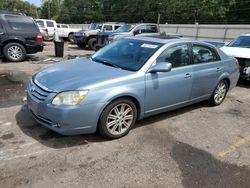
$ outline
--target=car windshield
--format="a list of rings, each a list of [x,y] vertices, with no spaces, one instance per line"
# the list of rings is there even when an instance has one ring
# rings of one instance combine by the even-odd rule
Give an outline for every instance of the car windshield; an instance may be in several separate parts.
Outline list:
[[[161,43],[145,41],[141,40],[127,39],[122,39],[114,42],[108,45],[100,50],[91,57],[93,61],[94,61],[115,67],[119,67],[119,68],[131,71],[138,71],[146,62],[162,45]]]
[[[241,36],[239,37],[227,45],[230,47],[237,47],[246,48],[250,48],[250,36]]]
[[[88,28],[89,30],[93,30],[98,29],[98,28],[100,24],[96,23],[91,23]]]
[[[134,25],[130,24],[126,24],[122,26],[115,30],[117,32],[127,32],[131,31],[134,27]]]

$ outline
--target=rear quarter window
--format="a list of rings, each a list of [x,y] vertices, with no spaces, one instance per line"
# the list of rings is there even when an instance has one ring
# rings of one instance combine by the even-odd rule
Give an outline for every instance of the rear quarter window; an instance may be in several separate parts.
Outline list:
[[[42,21],[37,21],[35,22],[39,25],[37,26],[44,27],[44,22]]]
[[[215,49],[212,48],[204,45],[197,44],[193,44],[192,49],[193,56],[193,60],[194,64],[205,63],[213,62],[221,60],[220,59],[220,57]]]
[[[46,23],[48,28],[49,27],[53,27],[54,29],[54,23],[50,21],[48,21]]]
[[[33,18],[28,17],[24,17],[12,15],[5,15],[5,18],[10,28],[15,31],[33,32],[37,32],[38,31],[37,27],[35,23],[32,19]]]

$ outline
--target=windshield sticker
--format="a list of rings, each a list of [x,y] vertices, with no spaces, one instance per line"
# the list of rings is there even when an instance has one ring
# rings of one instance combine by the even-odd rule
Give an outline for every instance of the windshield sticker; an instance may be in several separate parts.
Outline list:
[[[154,49],[158,47],[158,45],[146,44],[142,44],[141,47],[145,48],[149,48]]]

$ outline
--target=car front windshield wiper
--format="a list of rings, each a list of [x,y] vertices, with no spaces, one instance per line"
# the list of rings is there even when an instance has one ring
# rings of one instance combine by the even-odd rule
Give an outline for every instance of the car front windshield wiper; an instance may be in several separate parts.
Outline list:
[[[95,59],[97,58],[91,58],[93,61],[104,64],[104,65],[111,66],[116,68],[120,68],[118,69],[122,68],[120,67],[119,66],[105,60]]]

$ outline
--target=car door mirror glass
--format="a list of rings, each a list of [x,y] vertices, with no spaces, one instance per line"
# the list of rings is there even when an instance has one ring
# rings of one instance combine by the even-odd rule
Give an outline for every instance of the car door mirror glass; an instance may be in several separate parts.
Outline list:
[[[149,71],[150,73],[165,72],[170,72],[172,68],[172,64],[167,62],[159,62],[161,63],[157,63],[150,68]]]

